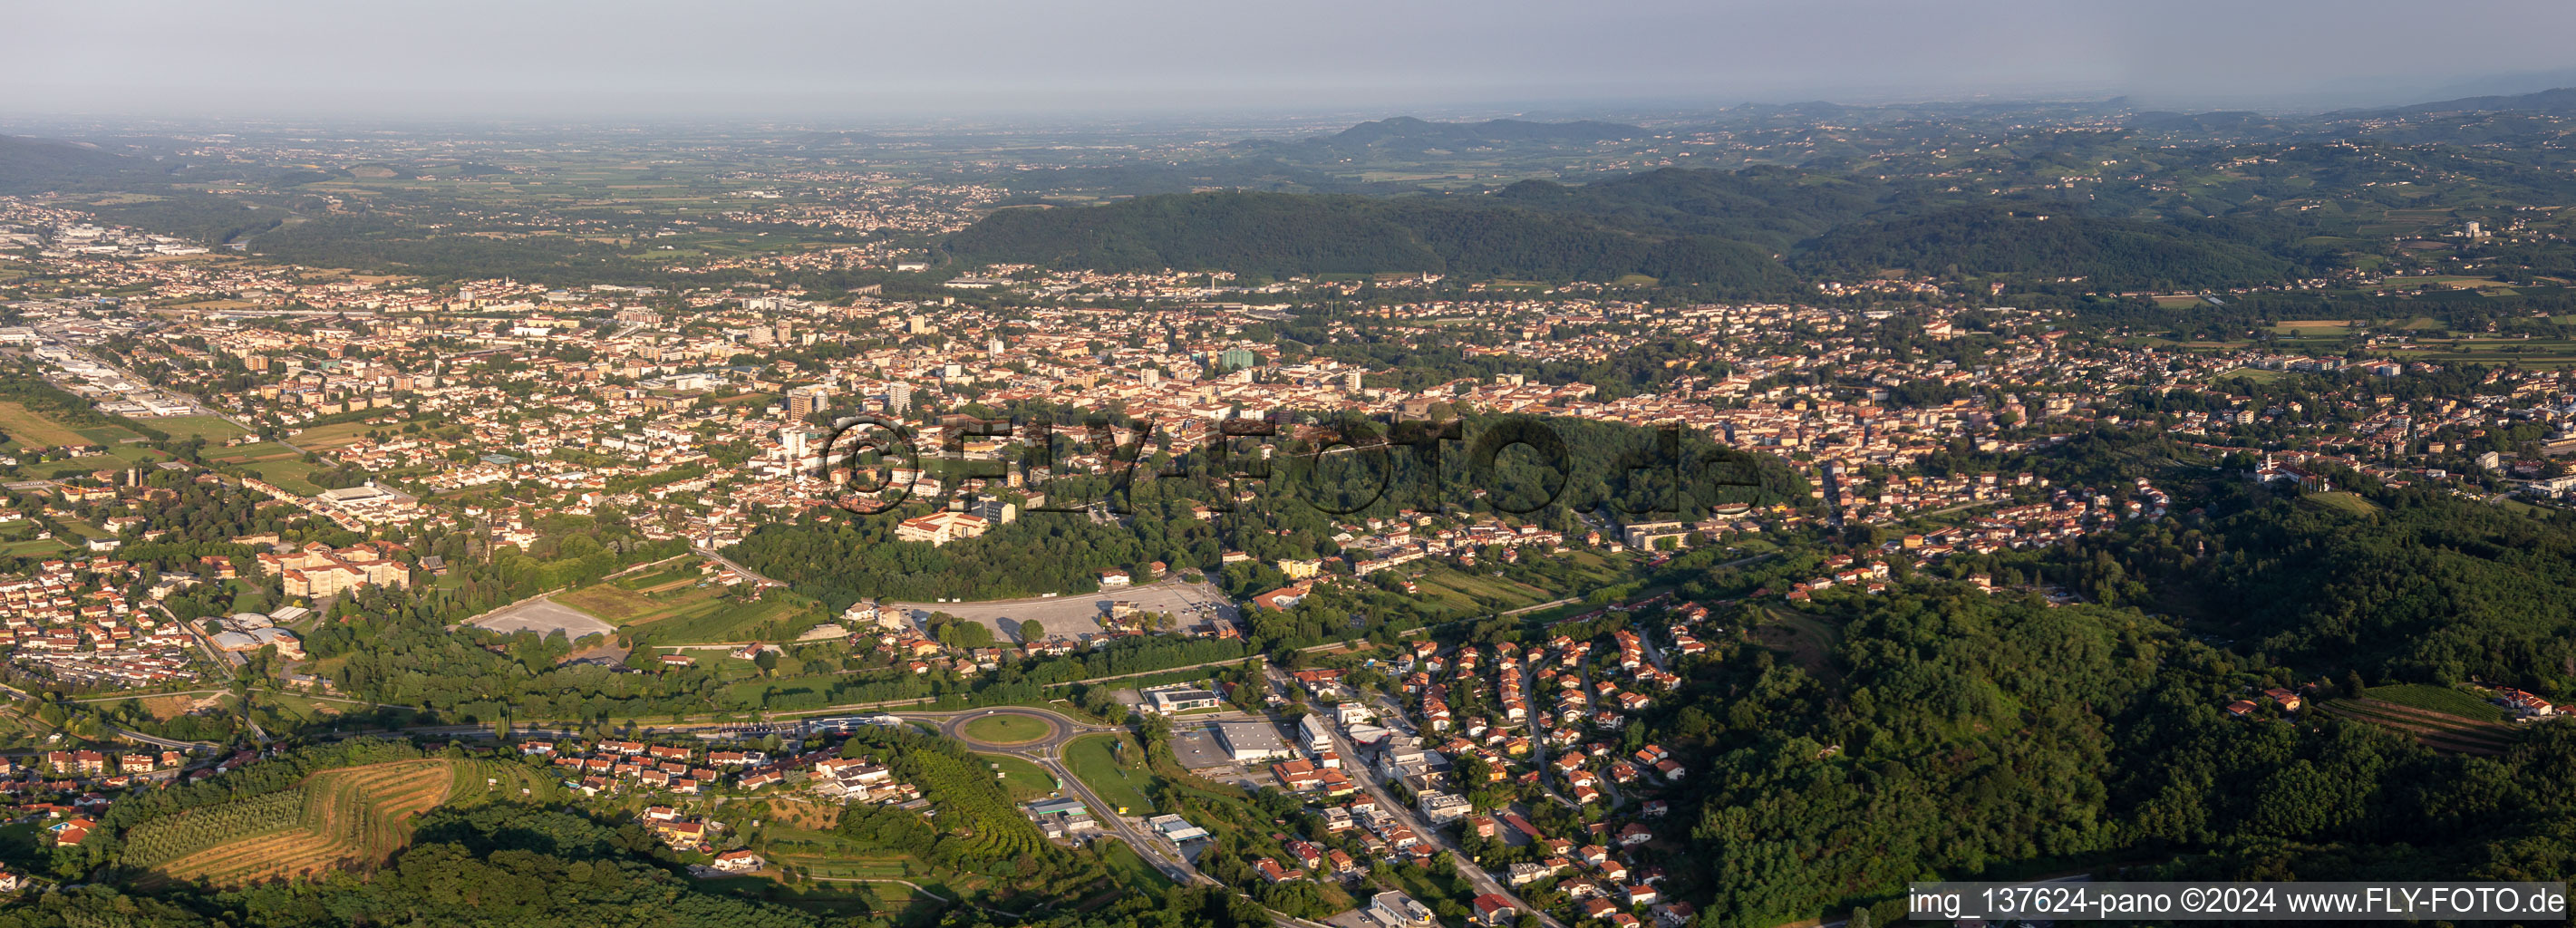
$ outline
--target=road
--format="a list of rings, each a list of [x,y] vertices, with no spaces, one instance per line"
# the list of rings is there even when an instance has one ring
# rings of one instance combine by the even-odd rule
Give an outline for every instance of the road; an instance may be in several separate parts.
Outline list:
[[[1539,785],[1547,796],[1567,808],[1579,808],[1578,804],[1557,791],[1553,783],[1554,775],[1548,764],[1544,720],[1553,718],[1553,713],[1541,701],[1532,670],[1541,660],[1541,649],[1534,647],[1526,650],[1524,660],[1506,665],[1521,676],[1520,682],[1524,700],[1529,704],[1530,712],[1524,723],[1528,729],[1532,751],[1532,761],[1539,774]]]
[[[53,342],[52,346],[77,354],[102,367],[107,368],[136,383],[152,384],[157,392],[179,400],[188,406],[194,414],[215,416],[240,427],[255,436],[260,432],[260,428],[229,413],[211,406],[198,397],[178,390],[161,386],[158,382],[103,359],[93,352],[61,340],[56,332],[46,330],[46,334]],[[306,453],[304,449],[290,443],[281,438],[274,443],[300,454]]]
[[[692,549],[698,554],[765,586],[783,587],[787,585],[752,571],[726,558],[711,548],[697,546]]]
[[[1062,744],[1085,734],[1128,731],[1125,727],[1081,723],[1053,711],[1024,707],[1003,707],[955,712],[894,714],[913,720],[933,722],[945,734],[984,752],[1010,755],[1037,763],[1092,810],[1096,821],[1104,822],[1144,859],[1178,884],[1219,885],[1217,881],[1201,873],[1173,848],[1144,832],[1142,825],[1096,795],[1060,761]],[[1039,719],[1050,726],[1049,735],[1032,741],[1008,744],[981,741],[964,734],[964,726],[972,720],[998,715],[1015,715]]]
[[[174,750],[210,750],[219,746],[210,743],[185,741],[156,737],[101,723],[102,731],[110,736]],[[31,704],[38,704],[43,702],[31,694],[0,683],[0,691]]]

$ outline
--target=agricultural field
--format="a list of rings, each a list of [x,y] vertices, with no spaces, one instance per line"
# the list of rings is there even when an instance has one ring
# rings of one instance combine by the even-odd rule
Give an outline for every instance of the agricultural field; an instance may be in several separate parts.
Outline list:
[[[2522,733],[2504,723],[2474,721],[2448,712],[2414,707],[2370,696],[2384,690],[2430,690],[2457,693],[2436,687],[2412,685],[2364,690],[2364,698],[2340,699],[2324,704],[2323,710],[2329,714],[2406,733],[2419,743],[2439,751],[2493,756],[2504,753]],[[2401,697],[2421,694],[2400,692]]]
[[[2424,684],[2400,684],[2366,689],[2361,692],[2364,697],[2403,706],[2450,714],[2475,721],[2504,722],[2505,714],[2502,709],[2473,694],[2453,688]]]
[[[351,865],[379,862],[409,839],[412,817],[449,800],[460,777],[459,764],[442,760],[414,760],[329,770],[314,774],[294,789],[218,805],[139,826],[127,835],[127,861],[168,878],[225,887],[275,879],[296,879]]]
[[[555,596],[552,600],[622,628],[641,625],[657,644],[719,643],[748,640],[759,627],[806,613],[815,624],[826,620],[817,603],[781,590],[767,590],[759,601],[741,602],[730,598],[733,588],[672,575],[645,589],[630,588],[628,584],[672,573],[663,571],[581,587]]]
[[[1092,792],[1111,805],[1125,807],[1130,814],[1144,814],[1154,811],[1149,796],[1160,779],[1146,767],[1141,748],[1132,737],[1122,734],[1085,735],[1069,742],[1063,748],[1066,765]],[[1124,745],[1114,751],[1112,745]]]
[[[900,853],[861,845],[831,831],[771,824],[762,828],[756,846],[762,855],[777,866],[793,866],[817,878],[862,879],[908,879],[927,886],[939,881],[947,873],[926,862]]]
[[[1421,596],[1438,600],[1454,613],[1481,613],[1511,609],[1557,598],[1546,590],[1500,577],[1462,571],[1442,566],[1435,566],[1414,577]]]

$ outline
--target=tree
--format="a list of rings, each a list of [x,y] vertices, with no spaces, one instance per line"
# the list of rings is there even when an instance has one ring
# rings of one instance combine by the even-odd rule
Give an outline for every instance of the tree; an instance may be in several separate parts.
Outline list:
[[[1033,642],[1045,640],[1045,631],[1041,623],[1035,620],[1027,620],[1020,623],[1020,637],[1025,642]]]

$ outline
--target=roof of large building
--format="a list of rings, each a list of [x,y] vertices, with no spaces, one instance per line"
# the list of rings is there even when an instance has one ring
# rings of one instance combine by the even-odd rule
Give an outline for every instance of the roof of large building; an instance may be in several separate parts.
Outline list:
[[[1290,750],[1289,745],[1273,725],[1266,722],[1221,722],[1216,726],[1218,735],[1230,750],[1237,753],[1256,752],[1286,752]]]

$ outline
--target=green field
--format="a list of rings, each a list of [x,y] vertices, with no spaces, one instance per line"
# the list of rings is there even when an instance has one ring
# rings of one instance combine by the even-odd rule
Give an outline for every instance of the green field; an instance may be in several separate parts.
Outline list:
[[[962,728],[962,733],[975,740],[996,744],[1014,744],[1037,740],[1049,734],[1052,728],[1044,722],[1026,715],[1005,714],[982,717],[968,721]]]
[[[1149,796],[1159,779],[1146,768],[1141,747],[1128,735],[1099,734],[1075,739],[1064,746],[1065,766],[1104,802],[1126,807],[1130,814],[1142,814],[1154,810]],[[1124,745],[1113,753],[1112,745]]]
[[[2455,689],[2427,684],[2400,684],[2364,689],[2362,695],[2389,703],[2443,713],[2482,722],[2501,722],[2506,715],[2502,709],[2472,694]]]
[[[2378,506],[2350,491],[2333,491],[2313,494],[2303,498],[2307,501],[2329,508],[2364,516],[2376,514],[2379,510]]]
[[[555,601],[621,627],[641,626],[657,644],[721,643],[747,640],[755,628],[806,612],[815,624],[827,619],[814,601],[772,588],[759,601],[739,602],[729,596],[735,589],[710,582],[701,585],[690,578],[698,576],[694,561],[686,561],[675,567],[581,587],[555,596]]]
[[[243,465],[242,469],[273,485],[292,493],[309,496],[320,493],[325,489],[308,479],[315,468],[299,458],[288,458],[278,460],[264,461]]]
[[[284,445],[272,442],[255,442],[226,448],[209,449],[206,458],[216,463],[239,464],[260,460],[297,457],[297,453]]]
[[[173,440],[184,440],[190,438],[202,438],[211,444],[219,444],[223,441],[249,433],[246,430],[218,416],[201,415],[166,418],[151,420],[149,425],[169,434]]]
[[[1099,844],[1104,863],[1131,888],[1151,892],[1158,892],[1172,885],[1168,877],[1147,862],[1125,843],[1121,842],[1103,842]]]
[[[0,434],[4,434],[18,447],[48,447],[94,443],[87,436],[67,425],[42,415],[21,404],[12,402],[0,402]]]
[[[1054,777],[1032,761],[1007,755],[979,754],[994,767],[999,781],[1014,801],[1026,801],[1049,796],[1059,789]]]

